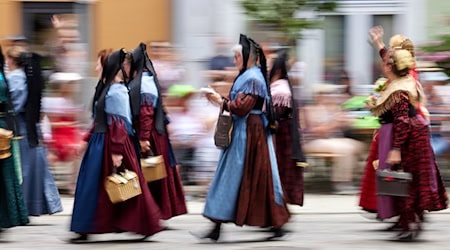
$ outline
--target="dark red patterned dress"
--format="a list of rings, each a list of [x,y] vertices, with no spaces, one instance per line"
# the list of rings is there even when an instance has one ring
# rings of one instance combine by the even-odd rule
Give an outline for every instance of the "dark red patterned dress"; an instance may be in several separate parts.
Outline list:
[[[436,163],[430,140],[430,135],[428,123],[422,116],[417,114],[409,101],[408,93],[405,91],[398,91],[393,94],[397,100],[386,113],[391,112],[393,126],[392,147],[401,149],[401,167],[404,171],[412,173],[412,181],[410,185],[409,197],[397,199],[396,209],[400,214],[400,222],[404,230],[410,230],[410,223],[419,222],[424,211],[436,211],[446,209],[448,200],[446,190],[438,167]]]

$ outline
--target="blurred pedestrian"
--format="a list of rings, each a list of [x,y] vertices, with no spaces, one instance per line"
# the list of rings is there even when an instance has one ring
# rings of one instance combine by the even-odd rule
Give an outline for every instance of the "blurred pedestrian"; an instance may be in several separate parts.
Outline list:
[[[233,59],[230,53],[229,54],[229,49],[227,40],[224,38],[219,37],[215,39],[215,55],[209,59],[209,65],[208,69],[211,70],[225,70],[230,67],[234,67]]]
[[[162,155],[164,159],[167,174],[166,178],[147,183],[149,188],[159,207],[160,207],[162,219],[166,220],[179,215],[186,214],[187,210],[182,183],[179,173],[176,167],[177,164],[168,135],[167,126],[168,121],[165,110],[163,108],[163,100],[157,74],[147,53],[145,44],[141,43],[133,50],[133,62],[135,71],[133,80],[129,84],[133,118],[133,122],[137,135],[141,152],[146,155],[150,150],[156,155]]]
[[[28,214],[23,197],[21,186],[21,182],[22,178],[20,168],[20,156],[13,150],[10,148],[0,154],[0,234],[4,228],[11,228],[17,226],[29,224]],[[17,136],[17,126],[14,115],[15,113],[11,101],[9,91],[9,87],[4,74],[4,58],[1,46],[0,47],[0,126],[1,130],[2,144],[12,138],[7,138],[14,135]]]
[[[227,39],[223,37],[217,37],[214,39],[215,43],[214,44],[215,48],[214,55],[208,59],[207,69],[204,73],[204,76],[207,77],[208,81],[213,83],[222,82],[232,82],[237,75],[237,71],[234,66],[232,54],[229,48],[229,44]]]
[[[33,216],[37,216],[45,214],[53,214],[62,211],[62,207],[60,197],[53,177],[49,169],[46,148],[42,146],[41,134],[39,126],[41,115],[40,111],[43,86],[43,80],[41,75],[40,62],[40,58],[37,54],[26,51],[21,47],[15,46],[8,48],[6,62],[10,71],[7,76],[11,98],[17,117],[19,134],[24,138],[19,140],[23,181],[22,185],[24,197],[29,215]]]
[[[160,91],[164,94],[167,92],[168,88],[174,84],[180,83],[184,77],[185,71],[184,67],[181,64],[175,50],[169,42],[163,41],[153,42],[150,44],[151,48],[151,55],[153,64],[158,77],[160,87]]]
[[[352,87],[351,80],[349,76],[347,71],[345,69],[341,69],[339,72],[338,76],[336,78],[336,82],[334,82],[338,85],[340,85],[344,86],[344,88],[342,92],[346,97],[346,99],[349,99],[354,96],[353,92],[352,91]]]
[[[65,73],[60,72],[50,75],[49,84],[54,87],[54,92],[49,96],[42,98],[42,110],[49,122],[50,132],[49,139],[45,142],[48,144],[50,164],[54,165],[61,163],[68,163],[64,167],[70,167],[70,169],[64,169],[70,173],[66,187],[70,194],[74,194],[75,183],[79,165],[78,158],[76,152],[79,145],[82,141],[81,134],[78,121],[81,113],[81,106],[75,104],[75,97],[77,93],[78,83],[82,78],[78,73]]]
[[[169,114],[170,123],[168,125],[169,133],[175,156],[179,165],[179,170],[181,174],[181,178],[184,184],[196,184],[196,175],[199,162],[194,160],[199,140],[202,139],[206,132],[206,128],[205,123],[198,111],[193,109],[190,101],[192,101],[196,93],[196,89],[190,85],[184,84],[177,84],[170,87],[167,94],[172,98],[176,98],[178,103]]]
[[[351,126],[352,121],[336,102],[338,95],[335,95],[337,85],[331,84],[318,84],[314,90],[314,103],[305,105],[303,109],[305,125],[305,133],[308,138],[304,145],[304,152],[311,154],[328,154],[333,161],[333,165],[331,171],[331,179],[333,186],[333,191],[337,194],[355,194],[357,191],[353,184],[354,169],[358,166],[358,162],[361,155],[365,149],[365,145],[360,141],[350,138],[346,138],[344,134],[345,130]]]
[[[415,239],[421,230],[421,224],[424,211],[436,211],[446,209],[448,200],[444,184],[438,167],[436,163],[430,141],[429,123],[419,112],[421,96],[425,96],[423,92],[417,90],[417,81],[409,73],[414,66],[415,60],[409,51],[404,49],[391,49],[386,52],[385,59],[382,64],[383,73],[389,80],[386,87],[381,96],[377,99],[372,111],[380,120],[384,127],[388,132],[380,134],[379,145],[391,145],[384,151],[388,151],[385,156],[379,149],[379,162],[378,169],[402,170],[412,174],[412,180],[409,186],[409,197],[402,197],[379,196],[377,202],[377,208],[379,219],[399,215],[399,224],[402,231],[395,237],[400,241],[410,241]],[[385,199],[379,199],[388,197],[394,202]]]
[[[303,170],[307,165],[305,156],[301,145],[302,141],[299,124],[299,115],[298,108],[292,94],[292,86],[288,77],[288,57],[287,52],[281,50],[273,60],[269,76],[271,93],[278,127],[276,131],[275,142],[275,146],[280,177],[287,203],[303,206],[304,185],[303,180]]]
[[[129,77],[132,59],[130,54],[121,49],[112,53],[106,58],[101,79],[104,85],[103,89],[95,105],[94,127],[89,137],[89,142],[81,164],[76,190],[70,230],[79,234],[70,240],[74,243],[81,242],[88,240],[88,234],[123,232],[131,232],[144,235],[144,239],[162,230],[159,222],[161,218],[159,209],[148,188],[142,173],[134,141],[130,100],[127,87],[125,85]],[[137,175],[142,192],[140,195],[119,203],[112,203],[105,189],[104,182],[109,175],[126,169],[135,172]]]
[[[241,33],[239,44],[234,47],[234,61],[240,72],[234,83],[230,93],[230,99],[223,98],[216,91],[206,95],[211,102],[224,106],[224,110],[231,112],[233,119],[233,128],[230,145],[224,149],[220,157],[216,173],[207,195],[205,207],[203,215],[214,223],[213,229],[206,234],[198,237],[218,241],[222,223],[232,222],[240,226],[245,225],[263,227],[270,227],[273,234],[268,240],[283,237],[286,233],[282,227],[288,220],[290,216],[282,189],[272,137],[270,132],[274,121],[271,115],[271,100],[267,78],[267,69],[265,57],[260,45]],[[266,110],[262,109],[266,103]]]

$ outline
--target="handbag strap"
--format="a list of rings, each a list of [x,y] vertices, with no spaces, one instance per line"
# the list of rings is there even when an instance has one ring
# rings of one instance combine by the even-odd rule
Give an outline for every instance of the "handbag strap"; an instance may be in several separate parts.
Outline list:
[[[220,106],[220,108],[219,115],[223,114],[224,108],[224,102],[223,100]]]

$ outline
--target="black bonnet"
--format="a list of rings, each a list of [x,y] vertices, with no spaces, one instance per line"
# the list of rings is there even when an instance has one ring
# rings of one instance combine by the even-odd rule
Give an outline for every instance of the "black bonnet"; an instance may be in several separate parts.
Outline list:
[[[107,57],[105,61],[105,65],[103,66],[102,79],[104,84],[110,84],[114,79],[119,70],[120,70],[124,71],[122,65],[124,61],[126,55],[126,51],[124,49],[120,49],[113,52]]]
[[[242,47],[243,65],[243,71],[245,71],[247,66],[248,61],[250,52],[250,48],[251,44],[250,41],[246,35],[242,34],[240,34],[239,43]]]
[[[137,72],[141,71],[144,65],[145,56],[146,46],[144,43],[140,43],[131,53],[133,58],[133,62],[134,68]]]

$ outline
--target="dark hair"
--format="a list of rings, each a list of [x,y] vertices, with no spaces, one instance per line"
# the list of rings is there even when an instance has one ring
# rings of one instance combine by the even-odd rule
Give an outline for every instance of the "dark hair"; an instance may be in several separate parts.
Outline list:
[[[103,68],[104,66],[105,65],[107,56],[108,56],[112,53],[112,49],[111,48],[109,49],[103,49],[98,52],[97,57],[98,58],[100,59],[100,62],[101,64]]]
[[[270,71],[269,78],[269,82],[272,82],[273,77],[278,73],[280,77],[280,79],[288,79],[288,75],[287,64],[288,56],[286,52],[282,51],[278,53],[277,52],[277,57],[275,58]]]

